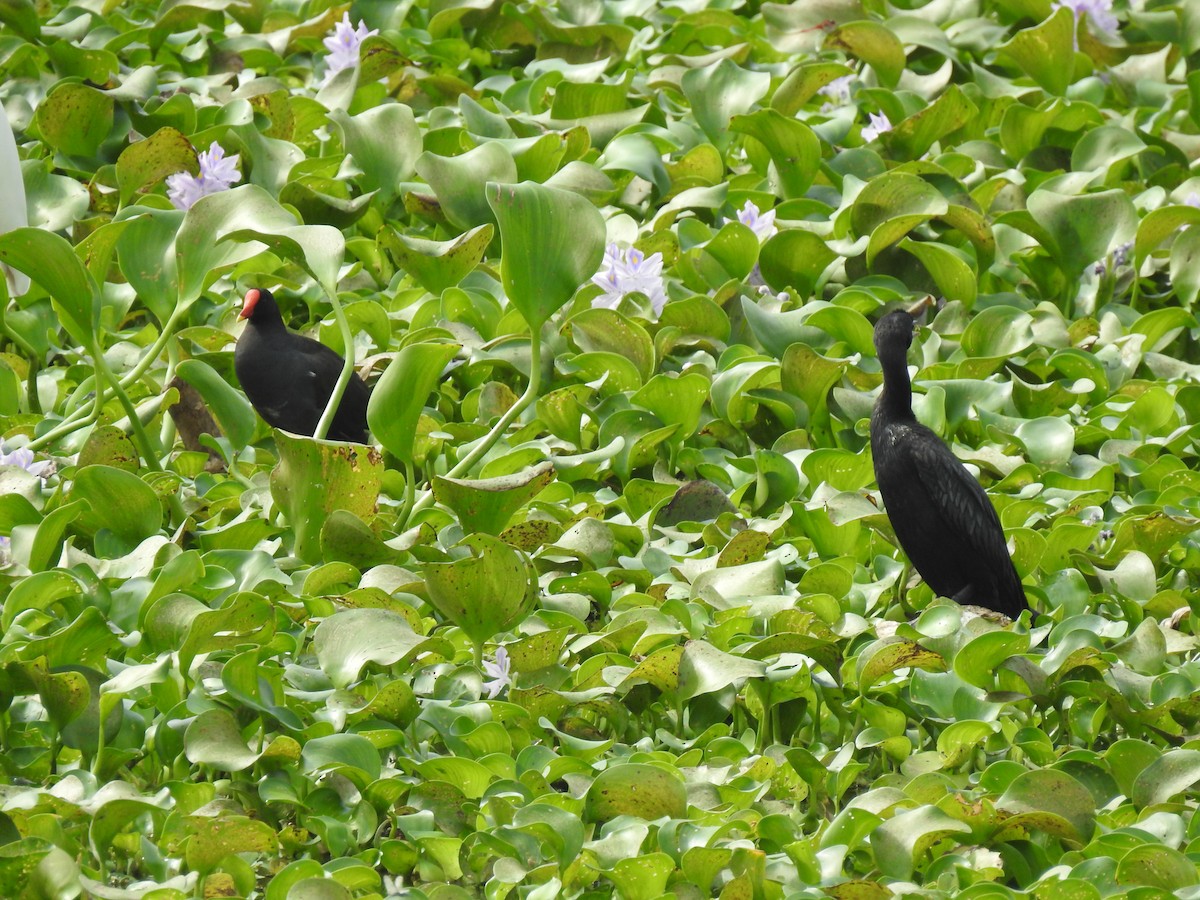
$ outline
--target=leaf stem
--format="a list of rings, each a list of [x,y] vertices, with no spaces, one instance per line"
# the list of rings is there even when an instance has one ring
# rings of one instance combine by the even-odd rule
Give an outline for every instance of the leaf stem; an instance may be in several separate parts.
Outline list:
[[[541,338],[539,329],[530,329],[530,378],[526,389],[514,405],[503,415],[492,429],[474,448],[468,455],[461,460],[447,473],[447,477],[461,477],[469,472],[476,463],[493,447],[508,428],[536,398],[540,390],[541,374]]]
[[[318,440],[324,439],[328,431],[346,388],[354,371],[355,361],[354,337],[348,320],[336,292],[325,285],[321,279],[317,279],[331,304],[342,340],[345,353],[344,365],[315,431],[313,437]]]
[[[531,328],[530,333],[530,373],[529,382],[526,389],[510,409],[498,420],[496,424],[475,446],[468,455],[461,460],[447,473],[445,477],[458,478],[468,473],[471,469],[499,440],[508,428],[539,395],[541,380],[541,362],[542,348],[540,330]],[[427,508],[434,502],[433,492],[429,489],[411,507],[410,515]]]
[[[163,351],[178,325],[179,320],[191,305],[177,306],[165,324],[160,336],[134,367],[117,382],[122,388],[126,388],[144,374]],[[101,391],[97,390],[97,401],[89,411],[77,411],[67,417],[54,428],[33,440],[27,445],[29,449],[34,451],[51,444],[72,433],[97,421],[102,407],[100,400]]]

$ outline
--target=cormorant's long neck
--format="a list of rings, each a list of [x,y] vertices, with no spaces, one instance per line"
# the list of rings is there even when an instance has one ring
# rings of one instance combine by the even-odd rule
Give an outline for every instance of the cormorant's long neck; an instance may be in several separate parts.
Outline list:
[[[898,346],[885,347],[879,355],[884,381],[884,386],[880,401],[881,406],[892,419],[913,418],[911,382],[908,373],[906,348]]]

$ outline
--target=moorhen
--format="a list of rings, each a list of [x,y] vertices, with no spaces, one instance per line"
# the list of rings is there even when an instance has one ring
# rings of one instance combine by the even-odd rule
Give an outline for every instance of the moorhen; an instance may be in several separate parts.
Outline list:
[[[287,331],[273,293],[264,289],[251,289],[246,294],[239,318],[249,320],[237,343],[234,359],[236,373],[251,404],[269,425],[294,433],[312,436],[344,365],[343,357],[317,340]],[[367,443],[367,408],[370,390],[356,373],[352,373],[328,431],[329,440]]]
[[[886,314],[875,326],[874,341],[883,372],[883,389],[872,414],[870,434],[875,476],[889,518],[901,546],[919,573],[936,593],[962,603],[983,606],[1014,619],[1028,606],[1022,584],[1009,554],[1000,520],[984,490],[935,432],[916,421],[911,404],[912,394],[906,359],[917,326],[913,315],[901,309]]]

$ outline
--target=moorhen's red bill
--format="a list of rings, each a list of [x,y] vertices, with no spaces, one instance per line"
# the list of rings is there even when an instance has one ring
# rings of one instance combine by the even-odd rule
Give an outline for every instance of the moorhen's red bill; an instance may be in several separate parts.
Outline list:
[[[266,289],[252,289],[247,292],[239,317],[248,321],[237,343],[234,360],[236,373],[251,404],[269,425],[294,433],[312,436],[344,365],[343,357],[317,340],[287,331],[274,296]],[[356,373],[352,373],[327,434],[329,440],[367,443],[367,409],[370,390]]]

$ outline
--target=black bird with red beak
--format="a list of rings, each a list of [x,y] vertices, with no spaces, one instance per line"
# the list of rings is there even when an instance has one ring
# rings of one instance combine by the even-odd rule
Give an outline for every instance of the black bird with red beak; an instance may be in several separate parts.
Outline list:
[[[239,317],[248,321],[237,343],[234,358],[235,372],[252,406],[269,425],[297,434],[312,436],[344,366],[344,358],[319,341],[287,331],[273,293],[264,289],[251,289],[246,294]],[[367,444],[368,436],[366,416],[370,390],[356,373],[352,373],[329,428],[327,439]]]

